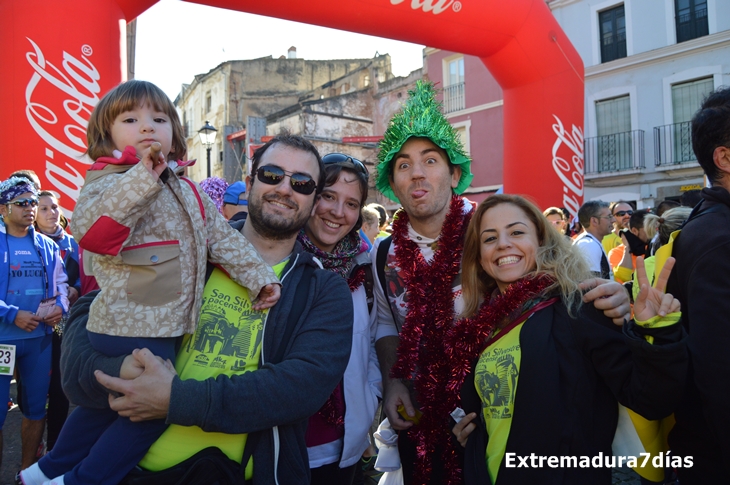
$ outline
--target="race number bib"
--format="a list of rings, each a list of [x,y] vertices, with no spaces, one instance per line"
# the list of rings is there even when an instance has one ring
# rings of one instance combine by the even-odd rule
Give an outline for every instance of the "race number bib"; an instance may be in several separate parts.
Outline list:
[[[12,376],[14,371],[15,364],[16,346],[14,345],[10,345],[0,344],[0,375],[8,375]]]

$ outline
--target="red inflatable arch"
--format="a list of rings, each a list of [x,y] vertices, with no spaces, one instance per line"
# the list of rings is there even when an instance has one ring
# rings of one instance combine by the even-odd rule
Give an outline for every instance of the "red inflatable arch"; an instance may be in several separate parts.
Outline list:
[[[542,206],[563,205],[575,214],[583,199],[583,62],[542,0],[197,0],[198,3],[412,42],[480,57],[504,90],[504,192],[528,194]],[[62,2],[28,0],[0,2],[0,66],[0,103],[6,124],[0,131],[3,179],[15,169],[30,168],[40,174],[44,186],[60,193],[67,210],[78,195],[89,160],[84,158],[86,121],[100,97],[126,76],[125,24],[154,4],[155,0],[66,0]]]

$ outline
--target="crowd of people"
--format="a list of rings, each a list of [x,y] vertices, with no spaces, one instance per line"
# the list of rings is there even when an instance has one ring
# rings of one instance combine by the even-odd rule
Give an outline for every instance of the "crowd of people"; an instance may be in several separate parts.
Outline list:
[[[0,394],[8,395],[11,379],[17,379],[22,422],[22,468],[15,481],[27,485],[214,483],[352,485],[362,482],[362,464],[388,447],[389,463],[380,463],[387,484],[609,484],[613,465],[565,466],[514,466],[515,457],[609,457],[624,408],[647,424],[671,422],[657,442],[679,460],[659,464],[661,476],[642,474],[644,483],[724,483],[730,451],[730,420],[723,303],[728,300],[722,280],[730,213],[730,90],[720,88],[708,98],[692,121],[693,149],[712,186],[650,209],[637,209],[632,201],[586,201],[575,215],[560,207],[538,208],[526,195],[492,195],[478,205],[461,195],[472,181],[471,159],[441,111],[433,84],[419,81],[401,111],[393,117],[380,144],[376,174],[347,152],[323,154],[303,137],[281,132],[253,153],[250,175],[231,184],[214,177],[195,185],[185,174],[188,165],[181,123],[171,101],[152,83],[128,80],[104,96],[91,115],[87,136],[91,165],[70,222],[61,211],[57,193],[45,190],[32,171],[16,171],[0,183],[0,248],[7,275],[0,286],[0,344],[14,365],[0,369]],[[391,216],[382,205],[366,203],[371,185],[401,207]],[[383,421],[373,440],[373,420]],[[381,429],[395,436],[385,444]]]

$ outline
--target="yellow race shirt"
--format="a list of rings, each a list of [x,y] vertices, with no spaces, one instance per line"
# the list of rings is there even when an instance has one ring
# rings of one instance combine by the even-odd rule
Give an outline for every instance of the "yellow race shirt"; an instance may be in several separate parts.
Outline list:
[[[524,322],[522,322],[484,350],[479,359],[475,368],[475,385],[482,402],[482,411],[489,437],[486,453],[487,466],[492,483],[496,483],[499,468],[504,457],[513,415],[515,398],[519,375],[521,359],[520,334]]]
[[[257,370],[260,356],[264,319],[267,311],[253,311],[247,288],[240,286],[216,268],[212,273],[204,289],[200,319],[194,335],[185,335],[174,366],[182,380],[191,379],[203,380],[221,375],[231,376]],[[178,464],[201,450],[213,446],[220,448],[229,458],[240,463],[248,434],[228,434],[216,432],[205,432],[198,426],[186,427],[173,424],[169,426],[163,434],[151,447],[140,463],[141,468],[153,471],[163,470]],[[272,267],[280,278],[288,259]],[[253,459],[246,466],[246,479],[251,479],[253,472]],[[241,403],[241,412],[245,412],[245,403]]]

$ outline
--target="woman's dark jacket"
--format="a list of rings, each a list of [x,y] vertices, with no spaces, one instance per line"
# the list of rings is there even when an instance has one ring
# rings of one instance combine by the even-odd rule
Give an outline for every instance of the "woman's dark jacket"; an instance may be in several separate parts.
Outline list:
[[[579,457],[612,456],[611,446],[618,421],[618,402],[649,419],[660,419],[672,413],[679,397],[687,371],[686,335],[680,325],[656,329],[644,329],[630,322],[619,328],[591,304],[583,305],[578,319],[571,318],[563,304],[559,302],[536,313],[524,323],[520,335],[521,363],[513,416],[506,452],[521,456],[572,456]],[[524,467],[506,468],[507,453],[497,476],[497,485],[552,484],[598,485],[611,483],[611,468],[550,468],[545,462],[542,468]],[[485,449],[487,438],[484,423],[477,427],[479,434],[470,436],[465,453],[465,470],[466,484],[490,485],[486,469]],[[481,405],[472,382],[465,384],[462,398],[466,413],[476,411],[481,418]],[[655,337],[654,345],[649,344],[642,336],[649,334]]]

